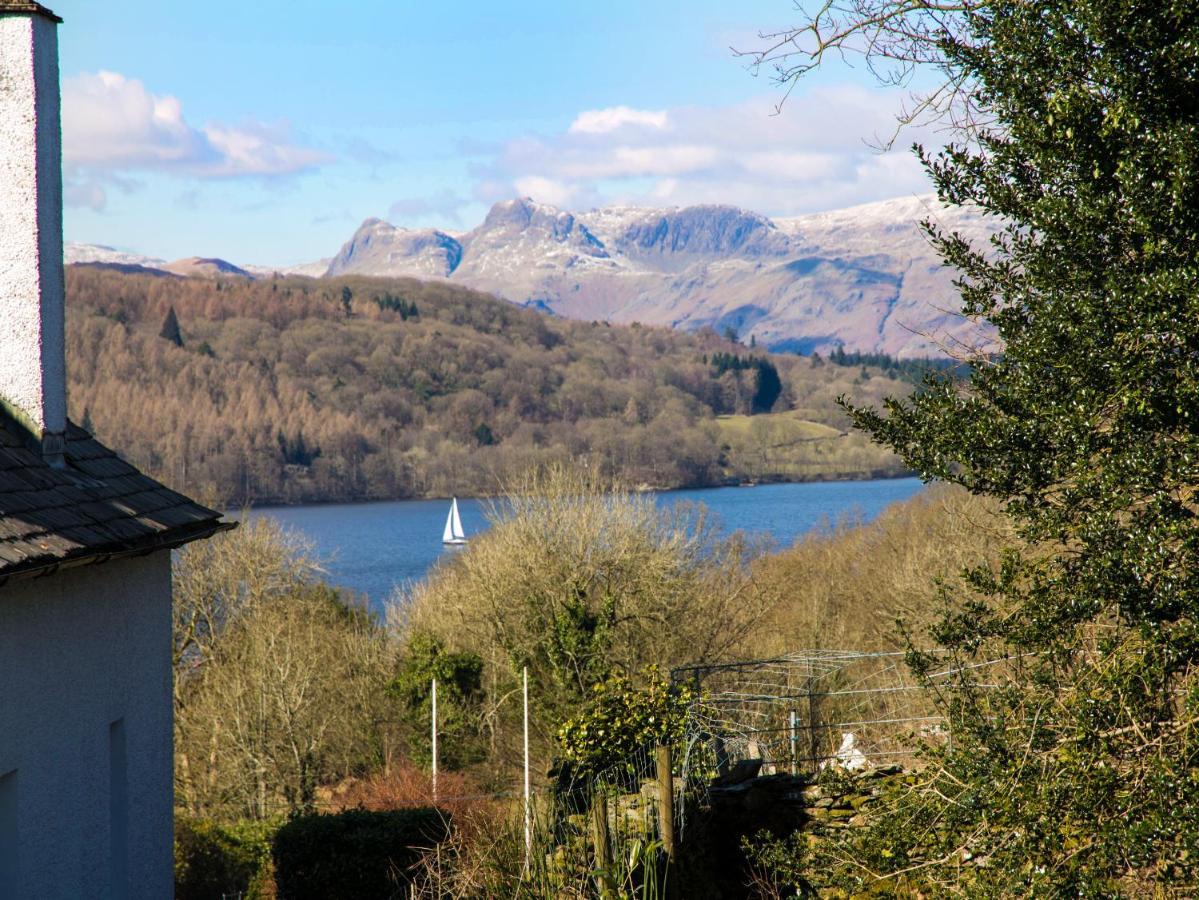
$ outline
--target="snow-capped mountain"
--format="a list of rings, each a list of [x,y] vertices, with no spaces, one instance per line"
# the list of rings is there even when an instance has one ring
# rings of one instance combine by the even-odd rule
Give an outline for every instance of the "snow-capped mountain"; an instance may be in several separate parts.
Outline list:
[[[456,268],[461,260],[462,248],[456,238],[435,229],[413,230],[394,226],[375,217],[365,221],[332,260],[324,274],[331,276],[347,273],[370,275],[402,275],[416,277],[448,277]]]
[[[174,263],[96,245],[67,244],[66,262],[146,267],[191,276],[299,274],[314,277],[348,274],[446,279],[565,317],[653,324],[682,328],[735,328],[742,338],[773,349],[826,352],[834,347],[907,356],[938,354],[957,341],[977,342],[977,327],[955,315],[959,306],[950,271],[943,268],[917,223],[929,219],[982,245],[997,226],[975,210],[942,207],[932,195],[894,199],[830,212],[776,219],[730,206],[711,205],[658,209],[623,206],[573,213],[525,198],[496,203],[479,226],[460,235],[434,229],[410,229],[368,218],[332,259],[283,269],[257,266],[235,267],[220,260],[192,259]]]
[[[276,275],[297,275],[315,278],[324,276],[333,260],[330,256],[316,261],[289,266],[267,266],[246,264],[241,268],[256,278],[270,278]]]
[[[315,278],[325,275],[334,260],[327,258],[314,262],[284,267],[259,266],[255,265],[238,266],[222,259],[191,257],[170,262],[162,259],[101,245],[67,241],[64,245],[64,264],[69,265],[97,265],[124,268],[131,267],[147,269],[188,277],[207,277],[230,276],[258,278],[278,275],[302,275]]]
[[[959,307],[951,281],[917,224],[928,218],[979,243],[994,229],[977,211],[943,208],[931,196],[895,199],[832,212],[775,220],[735,207],[711,205],[663,209],[615,207],[574,214],[526,199],[498,202],[478,228],[457,237],[439,231],[403,229],[374,218],[364,223],[336,257],[327,272],[445,278],[568,317],[665,325],[684,328],[736,328],[742,337],[779,350],[826,351],[836,346],[908,356],[935,353],[956,340],[974,340],[975,328],[952,312]]]
[[[146,268],[160,269],[167,264],[165,260],[116,249],[108,246],[75,242],[66,242],[64,246],[64,264],[96,264],[126,266],[138,266]]]

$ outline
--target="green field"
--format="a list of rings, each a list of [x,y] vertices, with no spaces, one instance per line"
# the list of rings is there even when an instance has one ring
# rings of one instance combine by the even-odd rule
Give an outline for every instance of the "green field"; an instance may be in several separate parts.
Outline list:
[[[794,411],[754,415],[724,415],[715,417],[720,431],[726,441],[754,439],[755,430],[764,431],[768,438],[778,446],[787,445],[800,441],[827,440],[842,437],[844,433],[828,425],[804,419]]]
[[[714,437],[724,448],[724,468],[730,477],[755,480],[814,480],[889,476],[902,474],[904,470],[898,458],[888,451],[871,443],[865,436],[855,432],[845,432],[829,425],[811,421],[794,411],[770,414],[717,416],[713,421]]]

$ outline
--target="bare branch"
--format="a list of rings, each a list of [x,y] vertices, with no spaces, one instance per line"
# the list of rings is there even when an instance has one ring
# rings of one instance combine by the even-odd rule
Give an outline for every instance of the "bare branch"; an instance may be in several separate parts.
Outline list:
[[[968,18],[986,9],[991,0],[826,0],[813,12],[807,12],[802,4],[795,4],[802,18],[798,25],[778,31],[759,32],[760,47],[749,49],[732,48],[735,55],[749,59],[751,71],[758,75],[765,68],[784,90],[775,110],[779,112],[801,79],[825,65],[831,59],[851,66],[854,59],[860,59],[879,85],[909,89],[919,71],[933,69],[941,80],[930,89],[913,90],[897,116],[897,129],[879,146],[889,149],[906,125],[939,124],[966,135],[973,134],[988,121],[973,101],[972,86],[962,71],[951,64],[945,52],[951,47],[969,45]]]

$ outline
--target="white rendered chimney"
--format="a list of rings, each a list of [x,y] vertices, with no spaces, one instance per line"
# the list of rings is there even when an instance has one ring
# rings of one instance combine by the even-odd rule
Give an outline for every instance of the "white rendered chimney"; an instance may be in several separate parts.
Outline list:
[[[45,458],[56,465],[62,463],[66,417],[62,164],[57,25],[61,20],[41,5],[25,0],[0,0],[0,403],[40,441]]]

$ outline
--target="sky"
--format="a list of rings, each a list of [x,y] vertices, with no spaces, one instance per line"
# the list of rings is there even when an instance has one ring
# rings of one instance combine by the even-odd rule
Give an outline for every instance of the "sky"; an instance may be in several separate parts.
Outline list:
[[[574,211],[615,204],[663,206],[726,202],[773,216],[795,215],[928,191],[927,181],[904,141],[887,154],[874,149],[877,137],[889,135],[905,95],[873,85],[860,66],[839,65],[801,83],[778,112],[783,89],[730,50],[759,47],[758,33],[794,23],[793,0],[612,0],[595,4],[543,1],[430,3],[413,0],[277,0],[184,2],[49,0],[65,23],[60,26],[67,240],[108,245],[161,258],[216,255],[240,264],[291,265],[334,255],[364,219],[375,216],[403,226],[466,231],[480,222],[493,202],[521,195]]]

